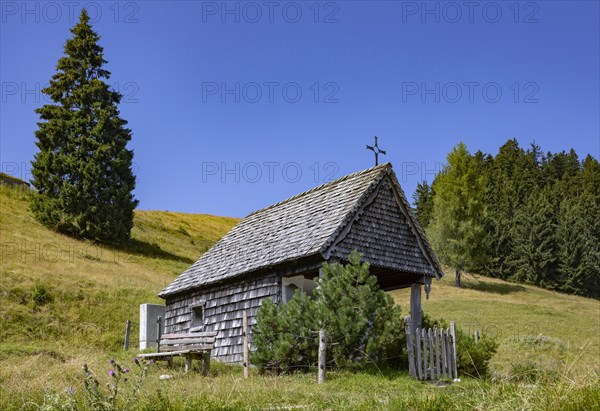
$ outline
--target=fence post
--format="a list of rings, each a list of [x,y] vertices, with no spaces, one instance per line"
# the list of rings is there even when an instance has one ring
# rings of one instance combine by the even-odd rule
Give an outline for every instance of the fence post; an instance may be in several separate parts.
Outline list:
[[[162,335],[162,317],[160,316],[158,316],[157,321],[157,352],[160,352],[160,342]]]
[[[126,322],[125,333],[124,346],[124,350],[127,351],[129,347],[129,339],[130,335],[131,321],[128,319]]]
[[[451,380],[453,377],[453,354],[451,340],[451,334],[449,329],[447,329],[446,332],[446,342],[447,346],[446,350],[448,361],[448,376]]]
[[[409,371],[410,375],[416,378],[417,376],[415,366],[415,362],[413,346],[412,335],[412,322],[410,316],[406,316],[404,319],[405,332],[406,338],[408,357],[409,367]]]
[[[423,380],[426,380],[428,375],[428,351],[427,338],[427,334],[425,329],[421,329],[421,338],[423,345],[423,350],[422,354],[423,360]]]
[[[440,348],[439,339],[440,341],[439,335],[439,331],[435,325],[434,327],[434,338],[436,362],[436,377],[438,380],[441,379],[441,374],[440,355]]]
[[[443,328],[440,331],[441,352],[442,354],[442,378],[446,379],[447,377],[447,367],[448,363],[447,358],[446,334]]]
[[[474,337],[476,344],[480,339],[480,335],[479,330],[476,329],[474,333]]]
[[[245,309],[243,312],[243,358],[244,374],[244,378],[247,379],[249,374],[249,370],[248,339],[248,325],[247,312]]]
[[[435,379],[435,372],[434,351],[434,341],[433,337],[432,330],[430,327],[427,334],[429,343],[429,357],[430,375],[430,379],[433,380]]]
[[[416,328],[415,332],[416,342],[416,363],[417,373],[419,380],[423,379],[422,376],[421,349],[421,330],[420,328]]]
[[[457,361],[456,340],[456,333],[455,322],[453,321],[451,322],[450,323],[450,332],[452,340],[452,356],[453,360],[452,363],[454,379],[458,379],[457,370]]]
[[[319,329],[319,341],[318,364],[318,383],[320,384],[324,383],[325,379],[326,359],[326,334],[324,329]]]

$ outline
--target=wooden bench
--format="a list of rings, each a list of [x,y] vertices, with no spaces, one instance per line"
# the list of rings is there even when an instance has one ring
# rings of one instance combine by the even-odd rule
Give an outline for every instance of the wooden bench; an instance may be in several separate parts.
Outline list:
[[[160,338],[156,353],[138,354],[137,357],[158,360],[166,360],[171,367],[174,356],[181,356],[185,357],[185,372],[187,373],[191,367],[193,359],[203,359],[203,374],[207,375],[209,371],[211,352],[214,347],[217,331],[211,332],[204,332],[164,334]]]

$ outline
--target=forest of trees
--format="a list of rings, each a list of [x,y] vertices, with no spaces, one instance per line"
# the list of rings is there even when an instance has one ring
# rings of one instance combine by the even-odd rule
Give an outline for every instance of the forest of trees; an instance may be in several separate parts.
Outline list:
[[[589,154],[581,161],[575,151],[555,153],[543,153],[540,147],[534,144],[525,150],[513,139],[506,142],[495,156],[478,151],[472,155],[463,143],[459,143],[448,155],[447,163],[430,186],[426,181],[419,184],[413,196],[418,220],[425,230],[440,260],[456,272],[456,285],[460,287],[460,274],[464,271],[474,272],[507,280],[532,284],[546,288],[600,299],[600,163]]]

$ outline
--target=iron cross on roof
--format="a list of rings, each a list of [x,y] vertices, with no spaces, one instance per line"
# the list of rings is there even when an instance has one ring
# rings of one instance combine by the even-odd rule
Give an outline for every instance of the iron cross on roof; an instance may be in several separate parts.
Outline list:
[[[373,151],[375,155],[375,164],[377,167],[378,163],[378,155],[381,154],[386,155],[386,151],[380,149],[378,145],[378,137],[376,136],[373,138],[375,139],[375,143],[374,146],[366,145],[366,148],[369,150]]]

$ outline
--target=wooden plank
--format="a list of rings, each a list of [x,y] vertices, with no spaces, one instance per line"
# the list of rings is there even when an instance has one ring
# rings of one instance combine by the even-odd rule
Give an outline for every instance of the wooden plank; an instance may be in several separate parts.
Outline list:
[[[154,353],[138,354],[137,357],[142,358],[165,358],[175,356],[179,356],[184,355],[191,352],[189,351],[191,350],[184,350],[180,351],[172,351],[168,352]]]
[[[453,322],[450,322],[450,332],[452,340],[452,345],[453,367],[453,376],[455,379],[458,378],[457,371],[457,362],[456,341],[456,333],[455,322],[451,321]]]
[[[416,373],[414,357],[412,332],[411,317],[407,316],[404,319],[405,330],[407,349],[408,355],[409,371],[410,375],[416,378]]]
[[[161,339],[161,346],[178,345],[182,345],[205,344],[214,344],[215,340],[215,337],[201,337],[199,338],[192,338],[170,339]]]
[[[436,325],[435,327],[434,325],[434,342],[435,346],[436,362],[436,379],[440,379],[441,378],[440,359],[440,355],[439,336],[439,332]]]
[[[417,375],[420,381],[421,380],[423,379],[422,365],[421,358],[421,330],[420,328],[416,328],[416,334],[415,332],[416,340],[416,356],[417,358],[416,363]]]
[[[215,337],[218,335],[218,331],[203,331],[205,332],[183,333],[171,333],[162,335],[162,339],[184,338],[207,337]]]
[[[423,354],[422,352],[423,360],[423,380],[426,380],[428,375],[428,345],[427,334],[425,329],[421,329],[421,339],[423,347]]]
[[[319,340],[318,363],[318,383],[321,384],[325,382],[326,357],[326,334],[324,329],[319,329]]]
[[[246,380],[249,375],[249,363],[248,340],[248,324],[247,313],[245,309],[243,312],[243,355],[244,377]]]
[[[447,377],[447,362],[446,341],[446,335],[444,329],[442,329],[444,328],[440,329],[441,346],[442,358],[442,376],[445,380]]]
[[[428,331],[429,353],[430,378],[432,380],[436,379],[435,378],[434,370],[435,366],[434,361],[434,342],[433,335],[431,327]]]
[[[189,339],[202,338],[215,338],[217,334],[217,331],[212,331],[208,332],[184,332],[165,334],[162,336],[161,340]]]
[[[452,364],[453,359],[452,350],[451,337],[449,329],[446,329],[446,342],[447,346],[448,366],[448,376],[451,380],[453,377],[453,362]]]
[[[205,351],[214,349],[214,344],[181,344],[179,345],[162,345],[164,351]]]
[[[448,348],[449,347],[448,342],[448,330],[444,329],[442,333],[442,338],[444,346],[444,354],[446,361],[444,367],[446,378],[451,378],[450,371],[450,363],[451,361],[450,356],[450,352]]]

